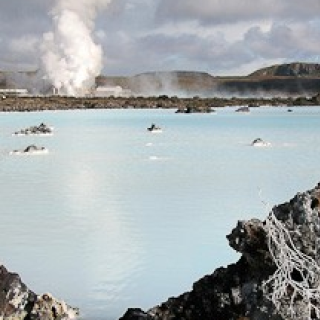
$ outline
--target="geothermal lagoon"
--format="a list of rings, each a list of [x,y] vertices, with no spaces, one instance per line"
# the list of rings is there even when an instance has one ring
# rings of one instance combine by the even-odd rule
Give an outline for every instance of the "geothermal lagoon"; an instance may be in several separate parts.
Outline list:
[[[284,107],[267,107],[253,108],[249,114],[238,114],[235,108],[221,108],[212,114],[175,114],[173,110],[104,110],[54,111],[0,114],[0,198],[1,202],[0,251],[1,262],[10,270],[19,273],[26,284],[37,293],[49,292],[80,308],[81,318],[93,320],[116,320],[130,307],[148,308],[190,289],[193,282],[216,268],[236,261],[238,256],[228,245],[226,236],[238,221],[255,217],[263,219],[272,206],[288,200],[297,192],[313,188],[318,182],[318,166],[320,159],[320,107],[294,107],[291,113]],[[13,136],[12,132],[43,122],[55,127],[51,136]],[[30,157],[10,155],[11,150],[20,149],[32,144],[45,146],[49,153]],[[269,146],[256,148],[251,144],[257,137],[269,142]],[[163,132],[155,134],[147,130],[151,123],[159,125]]]

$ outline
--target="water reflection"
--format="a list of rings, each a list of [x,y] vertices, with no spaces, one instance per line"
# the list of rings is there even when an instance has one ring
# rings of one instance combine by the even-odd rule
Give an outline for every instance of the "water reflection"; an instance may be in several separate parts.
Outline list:
[[[102,305],[111,305],[118,301],[121,295],[125,295],[124,289],[134,278],[137,273],[141,273],[144,261],[144,249],[139,232],[139,228],[127,208],[120,181],[118,177],[122,177],[121,170],[116,164],[107,163],[112,167],[112,171],[106,174],[102,168],[105,158],[94,162],[94,157],[88,157],[88,163],[84,160],[67,164],[70,168],[64,173],[63,193],[68,215],[74,230],[72,232],[76,235],[80,233],[85,237],[85,241],[81,241],[84,257],[78,257],[80,267],[90,270],[90,277],[88,281],[88,293],[90,300],[94,300]],[[98,303],[92,303],[96,309]],[[81,260],[85,258],[85,265]]]

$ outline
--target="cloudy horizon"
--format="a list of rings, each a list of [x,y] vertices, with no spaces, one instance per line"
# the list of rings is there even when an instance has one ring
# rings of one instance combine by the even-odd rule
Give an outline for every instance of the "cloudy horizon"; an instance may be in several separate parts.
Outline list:
[[[128,76],[150,71],[188,70],[206,72],[216,76],[231,75],[246,75],[257,69],[275,64],[294,62],[307,62],[318,63],[320,55],[320,0],[299,0],[206,0],[111,0],[107,8],[99,10],[95,22],[93,37],[95,43],[101,46],[103,53],[101,74],[112,76]],[[56,0],[0,0],[0,70],[35,70],[41,67],[41,47],[44,35],[52,30],[52,20],[49,14]]]

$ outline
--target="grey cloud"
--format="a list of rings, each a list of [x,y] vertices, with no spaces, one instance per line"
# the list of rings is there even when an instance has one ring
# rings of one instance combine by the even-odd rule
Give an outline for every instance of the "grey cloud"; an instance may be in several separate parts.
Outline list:
[[[257,0],[200,0],[196,1],[192,0],[160,0],[157,10],[156,15],[158,22],[195,20],[202,24],[212,24],[233,23],[241,21],[250,21],[262,19],[270,19],[301,20],[313,18],[318,18],[320,11],[320,2],[317,0]]]
[[[315,56],[319,54],[320,50],[320,45],[318,41],[320,34],[319,28],[314,28],[313,24],[302,24],[294,26],[290,26],[282,24],[274,24],[269,32],[264,32],[258,27],[251,28],[245,35],[243,41],[255,54],[267,58],[279,58],[294,59],[300,56]]]
[[[50,0],[30,0],[26,1],[16,0],[12,0],[8,1],[0,1],[0,29],[3,36],[7,35],[11,35],[27,33],[42,33],[44,28],[45,29],[50,27],[50,21],[47,15],[48,10],[49,12],[50,4],[54,1]]]
[[[119,47],[113,47],[113,51],[109,51],[110,60],[106,61],[105,70],[107,74],[113,72],[123,64],[126,68],[121,70],[124,74],[155,70],[161,71],[172,70],[196,70],[207,71],[215,75],[224,74],[231,70],[235,70],[243,66],[252,64],[256,61],[297,61],[303,59],[302,61],[313,61],[318,59],[320,48],[318,40],[320,36],[320,31],[312,23],[295,25],[275,24],[268,31],[264,31],[258,26],[253,26],[244,34],[242,39],[234,42],[229,41],[220,35],[215,35],[204,37],[199,34],[170,34],[152,33],[146,36],[119,42]]]
[[[153,23],[154,23],[155,0],[113,0],[108,7],[108,8],[99,14],[97,19],[96,24],[97,29],[101,29],[114,33],[121,31],[125,32],[133,37],[135,37],[137,33],[144,32],[147,30],[152,30],[154,27]]]
[[[132,74],[150,71],[189,70],[209,71],[214,73],[231,67],[235,67],[241,60],[241,63],[249,62],[251,58],[250,52],[247,52],[244,44],[240,44],[234,45],[227,42],[221,35],[202,38],[203,37],[194,34],[172,35],[157,33],[134,39],[129,39],[128,42],[120,42],[118,47],[113,46],[113,50],[106,50],[107,56],[105,66],[105,72],[108,74],[113,74],[118,67],[125,66],[120,73],[125,74]]]
[[[96,21],[96,41],[102,45],[104,53],[104,74],[115,75],[128,75],[153,70],[195,70],[206,71],[216,75],[223,74],[260,60],[267,61],[318,61],[320,49],[319,41],[320,37],[320,0],[312,0],[193,0],[112,0],[109,7],[99,13]],[[43,33],[51,30],[51,19],[48,13],[56,0],[0,0],[0,66],[33,64],[37,65],[39,61],[37,46],[41,41]],[[230,25],[245,21],[245,26],[228,28]],[[262,24],[260,19],[268,19],[268,23]],[[192,31],[190,25],[195,26]],[[170,22],[164,25],[158,24]]]
[[[233,43],[229,43],[220,54],[215,56],[215,60],[217,63],[216,67],[218,71],[223,72],[241,65],[249,64],[259,60],[268,61],[272,61],[276,60],[285,62],[300,61],[317,61],[320,50],[320,45],[317,40],[320,36],[319,29],[315,29],[311,26],[302,24],[295,26],[290,26],[282,24],[274,24],[269,31],[262,31],[260,27],[252,27],[244,36],[242,40]]]
[[[52,0],[30,0],[26,1],[16,0],[12,0],[8,1],[0,1],[0,22],[1,38],[2,40],[0,50],[0,67],[6,69],[26,68],[30,69],[31,65],[36,66],[38,62],[37,51],[37,44],[40,40],[42,36],[42,33],[50,28],[50,21],[47,15]]]

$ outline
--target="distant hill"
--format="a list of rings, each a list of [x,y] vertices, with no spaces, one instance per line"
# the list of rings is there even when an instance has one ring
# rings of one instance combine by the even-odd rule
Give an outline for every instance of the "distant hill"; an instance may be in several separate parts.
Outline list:
[[[32,88],[36,86],[36,84],[38,76],[38,70],[33,70],[35,71],[17,71],[13,72],[9,71],[0,71],[0,88],[3,89],[12,89],[25,88],[31,90],[32,90]]]
[[[312,96],[320,92],[320,64],[306,63],[297,62],[288,64],[275,65],[258,70],[246,76],[231,76],[225,77],[213,76],[206,72],[188,71],[147,72],[131,76],[107,76],[101,75],[96,78],[96,85],[108,87],[120,86],[124,89],[130,90],[134,95],[139,95],[150,96],[154,95],[183,96],[199,96],[204,97],[223,96],[227,97],[236,96],[240,97],[287,96],[297,96],[301,95]],[[26,88],[30,90],[37,87],[38,71],[14,73],[0,71],[0,88]]]
[[[224,96],[228,97],[233,96],[245,97],[258,96],[295,96],[304,95],[311,96],[320,92],[320,64],[295,63],[272,66],[255,71],[247,76],[239,76],[217,77],[204,72],[186,71],[156,72],[148,72],[129,77],[116,77],[102,76],[97,78],[97,85],[119,85],[126,89],[131,90],[134,94],[143,95],[160,95],[164,94],[168,95],[187,96],[203,96],[207,97],[218,96]]]
[[[200,92],[201,93],[211,91],[214,86],[215,86],[216,82],[215,78],[208,73],[192,71],[174,71],[158,72],[148,72],[139,74],[129,77],[119,77],[101,76],[97,78],[97,85],[105,85],[110,86],[115,85],[119,85],[126,89],[128,89],[137,94],[176,94],[181,93],[187,95],[195,95]]]
[[[320,77],[320,64],[295,62],[294,63],[275,65],[257,70],[249,75],[250,77],[252,76],[256,77],[260,76],[287,77]]]

